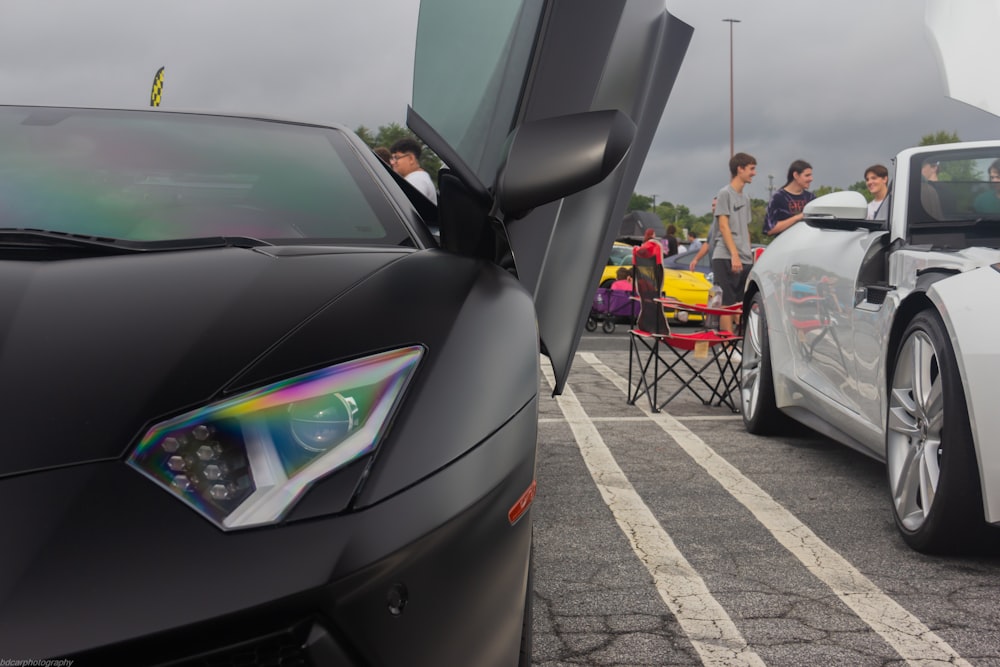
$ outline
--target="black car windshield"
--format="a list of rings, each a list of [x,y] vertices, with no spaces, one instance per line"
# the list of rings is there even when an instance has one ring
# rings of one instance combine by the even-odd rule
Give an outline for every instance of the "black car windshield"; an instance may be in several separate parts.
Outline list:
[[[141,242],[210,237],[246,237],[281,243],[405,244],[411,236],[340,130],[263,120],[166,112],[0,107],[0,228],[27,228]]]

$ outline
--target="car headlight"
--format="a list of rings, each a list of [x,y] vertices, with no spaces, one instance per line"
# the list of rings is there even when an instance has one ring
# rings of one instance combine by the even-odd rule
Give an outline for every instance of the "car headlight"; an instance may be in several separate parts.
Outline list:
[[[195,509],[225,531],[272,523],[280,520],[313,482],[376,448],[387,423],[423,353],[422,347],[414,346],[355,360],[281,381],[187,413],[153,426],[129,457],[127,463]]]

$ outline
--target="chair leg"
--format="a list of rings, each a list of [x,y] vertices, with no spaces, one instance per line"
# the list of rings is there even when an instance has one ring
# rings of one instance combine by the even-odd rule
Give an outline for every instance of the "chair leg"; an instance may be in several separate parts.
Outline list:
[[[645,395],[649,401],[652,412],[659,412],[656,401],[658,374],[658,350],[655,343],[650,343],[643,338],[634,334],[630,334],[629,381],[629,395],[627,399],[627,404],[634,405],[636,400]],[[648,375],[651,363],[653,367],[653,381],[649,382]],[[642,352],[639,348],[640,342],[646,354],[645,362],[642,359]],[[633,356],[635,365],[635,384],[633,389]]]
[[[716,357],[719,374],[719,379],[716,383],[714,391],[717,401],[716,406],[726,405],[734,412],[740,412],[740,407],[733,398],[733,393],[736,392],[739,399],[739,364],[733,361],[733,356],[737,351],[736,342],[732,341],[724,344]]]

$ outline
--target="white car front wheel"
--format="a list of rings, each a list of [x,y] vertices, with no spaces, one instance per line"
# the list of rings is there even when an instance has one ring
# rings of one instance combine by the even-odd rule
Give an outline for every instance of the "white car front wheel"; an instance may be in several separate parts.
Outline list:
[[[920,552],[939,553],[960,551],[983,532],[984,522],[981,493],[965,395],[954,354],[941,318],[935,310],[924,310],[914,317],[904,332],[891,372],[886,434],[887,474],[896,523],[906,543]]]
[[[787,427],[788,419],[776,406],[774,384],[766,319],[762,294],[756,293],[752,298],[749,308],[744,315],[745,322],[740,379],[743,421],[748,432],[759,435],[764,435],[780,433]]]

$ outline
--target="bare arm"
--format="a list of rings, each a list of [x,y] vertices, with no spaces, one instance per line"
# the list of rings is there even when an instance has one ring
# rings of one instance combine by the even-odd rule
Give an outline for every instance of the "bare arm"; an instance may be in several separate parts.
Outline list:
[[[709,242],[705,241],[699,248],[691,263],[689,268],[691,271],[695,271],[696,266],[701,259],[707,254],[709,247]]]
[[[777,235],[804,218],[804,213],[799,213],[778,222],[766,233],[770,236]]]

